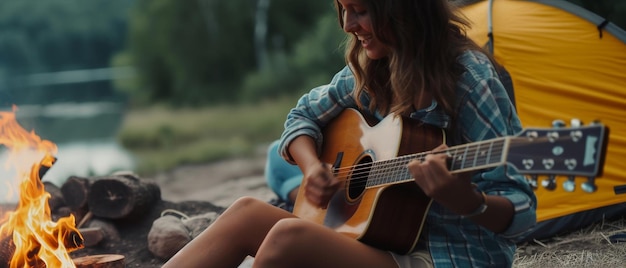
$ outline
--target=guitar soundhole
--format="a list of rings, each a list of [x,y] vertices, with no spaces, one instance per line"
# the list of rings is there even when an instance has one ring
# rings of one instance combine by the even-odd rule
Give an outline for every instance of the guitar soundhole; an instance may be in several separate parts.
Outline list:
[[[356,199],[361,196],[361,194],[365,191],[367,184],[367,179],[369,175],[372,165],[372,161],[371,157],[363,157],[358,163],[355,167],[349,180],[348,195],[349,199],[352,200]]]

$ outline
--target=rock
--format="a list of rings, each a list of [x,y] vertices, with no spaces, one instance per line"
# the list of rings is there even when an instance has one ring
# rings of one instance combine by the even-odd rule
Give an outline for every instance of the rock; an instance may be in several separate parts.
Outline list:
[[[163,260],[168,260],[177,252],[189,242],[193,239],[187,227],[183,223],[180,218],[172,215],[164,215],[154,221],[152,226],[148,234],[148,247],[151,253]]]
[[[212,223],[216,220],[219,215],[217,212],[211,212],[202,214],[183,219],[181,220],[182,222],[190,233],[191,237],[194,238],[196,237],[203,231]]]

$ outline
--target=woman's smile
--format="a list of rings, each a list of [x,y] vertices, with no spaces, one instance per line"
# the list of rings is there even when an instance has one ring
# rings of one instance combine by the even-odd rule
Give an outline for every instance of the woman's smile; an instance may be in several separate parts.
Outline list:
[[[363,36],[356,34],[358,39],[363,47],[363,48],[367,49],[372,41],[372,36],[370,35],[365,35]]]

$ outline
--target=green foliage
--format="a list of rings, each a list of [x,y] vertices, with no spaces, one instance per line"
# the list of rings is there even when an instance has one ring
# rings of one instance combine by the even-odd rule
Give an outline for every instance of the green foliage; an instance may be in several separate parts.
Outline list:
[[[22,0],[18,1],[0,1],[0,72],[8,76],[38,72],[45,72],[86,68],[100,68],[109,66],[109,61],[112,54],[123,48],[126,35],[126,24],[128,12],[134,1],[122,0],[93,0],[89,1],[73,0]]]
[[[566,0],[578,5],[597,14],[598,15],[612,22],[621,28],[626,30],[626,1],[622,0],[600,0],[602,1],[594,0]]]
[[[252,65],[252,42],[239,42],[252,35],[253,25],[251,16],[254,6],[248,1],[197,1],[139,0],[131,18],[130,41],[130,55],[140,77],[139,82],[141,86],[136,92],[140,90],[145,91],[142,96],[150,101],[180,103],[195,105],[211,100],[218,101],[226,99],[229,93],[229,89],[234,87],[240,72]]]
[[[154,0],[138,0],[131,21],[129,51],[125,51],[138,71],[139,78],[136,85],[122,87],[127,92],[131,93],[135,103],[162,102],[178,105],[199,105],[209,103],[213,104],[225,101],[231,102],[237,99],[242,76],[256,69],[258,64],[255,46],[254,32],[257,25],[257,1],[241,0],[220,1],[216,0],[184,1]],[[291,47],[329,5],[326,1],[309,1],[273,0],[270,5],[269,14],[266,24],[268,27],[266,43],[256,45],[266,47],[270,50],[289,51]]]
[[[108,81],[100,81],[92,83],[55,83],[68,77],[67,72],[60,76],[58,72],[106,68],[110,66],[110,60],[113,54],[122,49],[126,41],[127,17],[134,0],[94,0],[90,1],[70,0],[21,0],[17,1],[0,1],[0,104],[5,105],[49,104],[57,102],[120,101],[121,96],[112,90]],[[92,77],[83,73],[78,75],[88,79]]]
[[[250,74],[245,78],[240,99],[247,101],[252,101],[265,98],[270,98],[283,95],[299,95],[313,87],[328,83],[334,74],[345,65],[343,50],[340,45],[346,34],[338,26],[336,14],[329,12],[318,20],[313,30],[295,45],[292,53],[286,54],[280,51],[271,55],[269,62],[270,67]]]

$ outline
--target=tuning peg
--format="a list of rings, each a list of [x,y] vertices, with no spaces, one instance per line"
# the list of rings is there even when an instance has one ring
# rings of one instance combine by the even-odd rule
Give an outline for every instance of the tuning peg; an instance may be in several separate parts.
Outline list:
[[[538,185],[538,176],[533,174],[532,176],[531,174],[529,180],[528,178],[529,185],[530,185],[532,189],[537,189]]]
[[[584,182],[581,186],[582,190],[588,193],[592,193],[596,191],[597,190],[597,186],[595,183],[595,177],[588,177],[586,182]]]
[[[555,128],[561,128],[566,126],[565,122],[563,120],[557,119],[552,121],[552,127]]]
[[[542,182],[542,186],[546,189],[551,191],[556,189],[556,176],[554,175],[549,175],[548,178],[543,180]]]
[[[575,182],[575,176],[568,176],[568,179],[564,182],[563,183],[563,189],[568,192],[574,192],[576,187]]]
[[[570,124],[572,128],[577,128],[582,126],[583,124],[581,120],[577,118],[574,118],[570,120]]]

